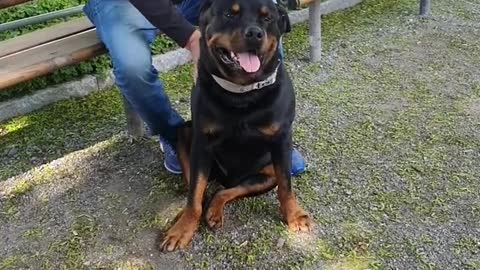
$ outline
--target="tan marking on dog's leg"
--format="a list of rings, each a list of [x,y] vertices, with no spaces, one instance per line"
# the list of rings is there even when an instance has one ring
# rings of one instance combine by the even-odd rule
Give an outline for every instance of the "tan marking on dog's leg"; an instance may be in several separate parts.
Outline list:
[[[223,211],[226,204],[236,199],[241,198],[247,196],[251,194],[256,194],[266,192],[270,190],[275,187],[276,183],[275,177],[272,165],[269,165],[260,171],[260,173],[267,177],[264,182],[259,183],[251,185],[241,185],[231,188],[220,191],[216,193],[210,204],[206,214],[206,220],[209,227],[213,229],[217,229],[223,227],[224,216]]]
[[[204,194],[208,181],[207,177],[203,174],[199,174],[197,181],[197,184],[193,193],[192,205],[188,205],[183,210],[175,224],[168,230],[164,239],[160,246],[160,251],[173,251],[177,249],[184,249],[191,241],[198,227],[202,211],[202,203]]]

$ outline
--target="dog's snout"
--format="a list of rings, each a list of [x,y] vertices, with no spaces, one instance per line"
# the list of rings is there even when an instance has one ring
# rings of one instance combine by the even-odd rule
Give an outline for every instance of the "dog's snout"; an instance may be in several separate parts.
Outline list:
[[[251,26],[247,28],[245,32],[245,38],[249,41],[260,41],[262,40],[264,36],[264,32],[260,27],[256,26]]]

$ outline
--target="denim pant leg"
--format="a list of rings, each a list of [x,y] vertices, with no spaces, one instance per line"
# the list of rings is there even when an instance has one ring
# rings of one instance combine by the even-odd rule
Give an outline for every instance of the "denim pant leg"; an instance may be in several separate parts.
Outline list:
[[[176,142],[176,128],[184,122],[181,116],[173,109],[169,100],[165,93],[163,85],[159,79],[157,70],[152,66],[152,55],[150,46],[159,31],[127,0],[90,0],[85,7],[84,11],[96,27],[98,35],[107,48],[112,59],[115,80],[122,93],[147,124],[153,134],[160,134],[172,144]]]
[[[200,10],[202,5],[205,0],[183,0],[177,7],[177,8],[180,12],[190,23],[194,25],[198,25],[199,16],[200,14]]]

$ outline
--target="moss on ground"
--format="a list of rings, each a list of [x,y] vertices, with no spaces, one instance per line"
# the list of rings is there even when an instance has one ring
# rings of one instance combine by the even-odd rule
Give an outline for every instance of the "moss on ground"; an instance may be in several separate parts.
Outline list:
[[[84,257],[91,241],[95,236],[98,229],[93,218],[85,214],[81,214],[76,217],[67,234],[64,238],[53,243],[49,246],[50,256],[56,257],[57,262],[52,262],[47,258],[43,259],[42,269],[50,269],[53,267],[49,264],[57,265],[60,260],[60,269],[87,269]]]

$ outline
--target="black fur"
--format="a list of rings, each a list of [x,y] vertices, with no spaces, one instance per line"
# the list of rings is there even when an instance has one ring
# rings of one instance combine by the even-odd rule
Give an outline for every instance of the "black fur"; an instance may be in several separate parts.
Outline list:
[[[197,146],[201,148],[204,156],[191,156],[191,164],[196,163],[201,159],[209,158],[215,160],[211,166],[220,166],[221,177],[216,177],[225,187],[231,187],[239,184],[253,175],[266,165],[272,162],[271,156],[272,148],[281,148],[286,152],[291,152],[291,127],[295,113],[295,97],[292,82],[280,59],[280,54],[277,50],[269,63],[264,63],[264,70],[251,82],[262,80],[269,76],[279,64],[276,83],[262,89],[242,94],[237,94],[229,92],[220,87],[213,79],[211,74],[224,77],[218,69],[218,64],[209,53],[207,47],[208,34],[205,29],[209,27],[215,32],[224,31],[231,32],[230,28],[244,27],[251,24],[257,18],[242,18],[237,22],[228,22],[219,14],[234,3],[244,3],[250,0],[236,1],[207,1],[202,9],[202,16],[200,27],[203,36],[201,44],[201,54],[198,70],[198,80],[191,97],[191,107],[194,137],[203,143]],[[273,4],[271,0],[262,0],[240,7],[251,9],[253,14],[261,5],[269,7],[273,20],[269,23],[259,23],[266,32],[280,40],[281,35],[291,30],[288,15],[284,9]],[[266,136],[257,129],[273,123],[278,123],[281,127],[278,133],[273,136]],[[220,129],[213,134],[202,134],[202,128],[206,125],[215,125]],[[290,168],[290,164],[283,164],[284,167]],[[219,24],[213,26],[209,23]],[[197,147],[194,142],[193,147]]]

